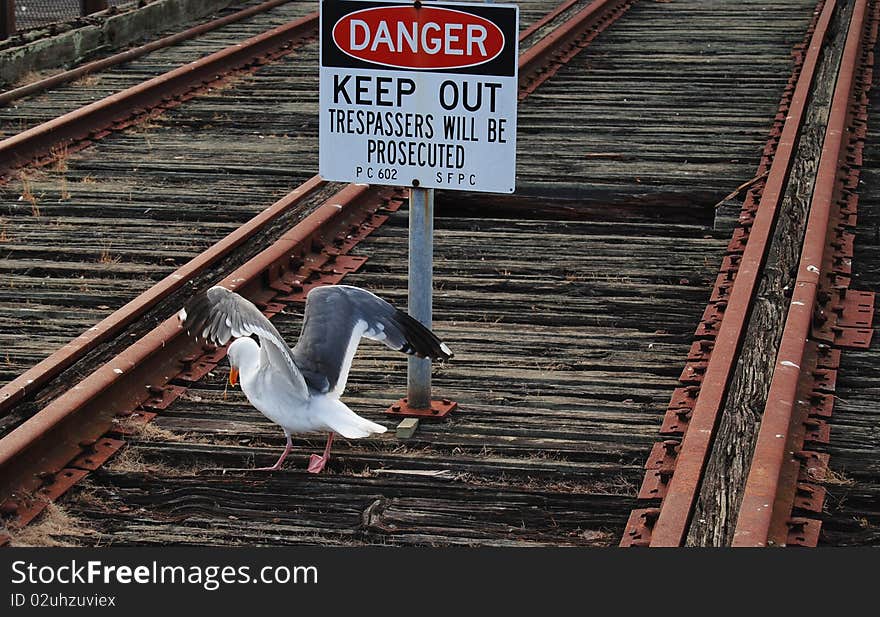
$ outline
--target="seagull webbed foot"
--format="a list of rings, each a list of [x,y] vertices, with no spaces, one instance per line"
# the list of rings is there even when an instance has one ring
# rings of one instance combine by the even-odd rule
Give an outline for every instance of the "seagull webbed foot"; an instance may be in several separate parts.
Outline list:
[[[335,433],[331,432],[328,437],[322,457],[312,453],[307,470],[311,473],[316,474],[321,472],[325,467],[330,457],[330,451]]]
[[[320,456],[315,454],[311,454],[309,464],[307,469],[309,473],[317,474],[321,472],[325,468],[327,461],[329,457]]]

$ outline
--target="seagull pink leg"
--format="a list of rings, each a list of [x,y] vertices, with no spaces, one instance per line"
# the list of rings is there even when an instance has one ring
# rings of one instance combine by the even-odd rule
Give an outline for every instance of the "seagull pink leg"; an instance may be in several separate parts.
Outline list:
[[[330,432],[326,444],[322,457],[312,453],[308,467],[308,472],[316,474],[321,472],[324,468],[329,459],[330,451],[334,436],[334,432]]]
[[[274,465],[269,467],[251,468],[209,468],[201,470],[201,472],[222,472],[220,473],[235,472],[262,471],[275,471],[279,470],[292,449],[292,444],[291,435],[285,431],[287,441],[285,449]]]
[[[287,441],[285,449],[279,458],[273,466],[267,467],[255,468],[254,471],[276,471],[280,469],[284,461],[289,454],[292,448],[292,444],[291,435],[288,433],[286,433]]]

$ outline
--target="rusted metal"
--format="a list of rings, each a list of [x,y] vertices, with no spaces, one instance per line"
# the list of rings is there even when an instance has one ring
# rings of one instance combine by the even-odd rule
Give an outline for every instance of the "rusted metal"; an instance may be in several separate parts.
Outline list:
[[[823,277],[823,266],[827,267],[825,256],[833,243],[834,209],[841,186],[837,178],[847,149],[846,129],[865,27],[867,0],[858,0],[855,4],[842,59],[819,163],[797,275],[778,355],[734,533],[733,546],[763,546],[793,543],[814,546],[818,540],[819,521],[800,519],[793,525],[789,518],[798,488],[796,475],[786,471],[791,465],[800,466],[791,453],[801,449],[803,440],[827,442],[829,426],[821,419],[800,417],[809,406],[803,387],[805,377],[813,380],[813,389],[832,391],[834,369],[815,369],[814,345],[806,344],[813,330]],[[814,506],[819,492],[812,491],[810,505]]]
[[[15,100],[41,92],[56,86],[74,81],[82,77],[135,59],[153,51],[177,44],[219,28],[270,10],[291,0],[270,0],[261,4],[241,10],[230,15],[210,21],[131,49],[126,50],[103,59],[92,61],[23,86],[0,93],[0,106],[5,106]],[[0,38],[2,38],[2,10],[5,2],[11,4],[13,0],[0,0]]]
[[[262,56],[275,52],[315,33],[317,14],[314,13],[236,44],[71,112],[10,137],[0,142],[0,174],[7,174],[11,169],[31,161],[39,156],[49,154],[51,149],[74,141],[88,139],[93,133],[105,130],[116,122],[125,120],[138,110],[149,110],[161,105],[173,105],[193,89],[214,83],[228,73],[246,66]]]
[[[120,442],[106,436],[130,434],[132,424],[149,422],[159,410],[179,396],[183,389],[167,384],[171,379],[198,380],[224,358],[225,349],[206,348],[183,335],[176,317],[171,317],[0,440],[0,509],[9,519],[10,528],[20,527],[37,515],[51,498],[55,498],[103,457],[111,455]],[[301,301],[311,286],[333,283],[362,264],[362,259],[343,255],[388,218],[379,211],[393,212],[403,204],[398,190],[350,184],[273,244],[220,282],[252,300],[267,316],[281,310],[285,302]],[[72,113],[74,123],[107,116],[151,95],[143,91],[152,85],[177,87],[184,76],[179,69],[131,89],[131,97],[124,105],[117,100],[129,90]],[[63,128],[67,115],[25,133],[32,133],[13,143],[0,142],[0,155],[28,158],[15,151],[15,144],[49,144],[54,139],[73,139],[65,131],[82,134],[82,128]],[[253,39],[257,44],[251,49],[250,58],[277,44],[279,39],[306,35],[312,15]],[[84,354],[95,333],[89,333],[81,344],[61,353],[40,370],[58,373]],[[427,410],[412,410],[402,400],[400,410],[389,409],[391,414],[443,417],[455,408],[456,403],[444,398]],[[105,325],[107,332],[117,332],[146,311],[144,307],[130,308]],[[223,50],[220,62],[232,67],[245,57],[236,50]],[[5,398],[19,400],[29,392],[15,382]],[[206,71],[210,73],[222,71],[217,64]],[[74,469],[72,460],[83,467]],[[167,297],[169,291],[155,292]]]
[[[243,244],[276,219],[301,204],[305,199],[327,183],[316,175],[186,264],[33,367],[0,389],[0,416],[7,414],[12,407],[28,397],[99,345],[111,340],[164,299],[185,285],[194,277],[210,268]]]
[[[626,525],[624,534],[620,544],[621,547],[645,547],[649,546],[653,528],[660,513],[660,508],[646,508],[633,510]]]
[[[410,406],[407,398],[403,398],[398,401],[386,409],[386,413],[393,416],[428,418],[442,419],[457,408],[458,403],[449,399],[432,400],[429,407],[425,408],[418,408]]]
[[[686,405],[669,406],[665,414],[659,432],[660,436],[673,437],[679,437],[685,434],[687,430],[694,408],[695,398]]]
[[[795,458],[800,462],[799,480],[805,482],[819,482],[824,480],[827,475],[830,456],[826,453],[822,453],[806,450],[802,450],[794,453]]]
[[[17,495],[14,499],[8,499],[0,503],[0,514],[5,516],[14,515],[13,526],[18,527],[24,526],[38,516],[48,504],[57,499],[78,482],[88,475],[88,471],[83,469],[69,468],[64,468],[53,474],[41,474],[39,480],[41,484],[40,488],[33,493]]]
[[[208,56],[8,138],[0,142],[0,179],[16,167],[46,156],[50,161],[52,148],[72,144],[82,145],[109,133],[110,128],[123,128],[129,124],[128,118],[159,106],[170,107],[193,95],[196,89],[215,82],[225,73],[241,68],[259,57],[289,46],[294,41],[316,35],[318,14],[313,13],[300,19],[214,53]],[[520,58],[520,73],[533,74],[543,66],[545,70],[539,78],[533,78],[527,90],[520,93],[522,98],[557,71],[559,66],[585,47],[603,29],[623,13],[634,0],[599,0],[552,32]],[[186,39],[281,4],[283,0],[272,0],[260,5],[104,60],[95,62],[0,95],[0,105],[7,104],[12,100],[134,58],[154,50]],[[564,56],[559,56],[559,50],[568,47],[592,25],[594,31]],[[550,22],[567,8],[567,2],[540,20],[541,24]],[[520,41],[530,33],[525,32],[520,35]]]
[[[97,441],[80,444],[85,450],[78,457],[74,459],[70,466],[76,468],[88,470],[92,471],[97,469],[125,445],[124,441],[107,437],[103,437]]]
[[[674,472],[675,464],[681,444],[675,440],[667,440],[654,445],[645,465],[646,474],[638,494],[639,500],[662,499],[665,495],[669,480]]]
[[[837,314],[837,325],[843,327],[865,329],[870,330],[872,326],[875,302],[875,292],[859,291],[848,291],[843,293],[843,297],[833,302],[832,308]]]
[[[520,99],[524,98],[542,83],[554,75],[562,66],[583,49],[604,29],[628,10],[635,0],[596,0],[575,15],[521,55],[519,69]]]
[[[756,180],[746,193],[739,219],[739,226],[735,228],[703,318],[698,327],[687,360],[694,372],[682,371],[689,382],[674,391],[660,430],[661,435],[674,439],[683,438],[671,478],[664,478],[662,489],[650,496],[663,496],[661,513],[656,523],[638,528],[642,544],[654,546],[678,546],[683,539],[701,478],[720,407],[738,351],[748,309],[765,253],[776,210],[781,197],[823,40],[835,5],[820,1],[803,43],[794,47],[795,67],[785,89],[755,176]],[[649,469],[645,482],[652,488],[657,487],[656,473]],[[627,527],[620,546],[632,545],[628,538],[632,530]]]
[[[580,1],[581,0],[566,0],[560,4],[560,5],[527,28],[520,32],[519,37],[520,41],[524,40],[541,28],[548,24]]]
[[[766,254],[778,206],[782,198],[801,124],[824,41],[836,4],[835,0],[829,0],[824,6],[811,39],[787,113],[785,122],[753,222],[749,229],[737,272],[726,301],[723,318],[719,324],[714,348],[707,367],[693,412],[690,417],[675,469],[662,505],[659,517],[652,531],[650,546],[680,546],[685,535],[717,423],[717,419],[738,353],[751,302]]]
[[[827,491],[824,487],[802,482],[797,482],[794,504],[797,509],[806,510],[818,514],[822,512],[824,501]]]
[[[820,532],[820,525],[818,520],[799,517],[786,521],[786,537],[785,546],[803,546],[812,547],[817,546]]]
[[[30,504],[31,496],[57,481],[57,474],[70,466],[72,460],[92,451],[92,445],[117,426],[117,418],[129,416],[143,405],[157,399],[165,400],[163,388],[184,369],[180,359],[203,352],[201,345],[183,334],[176,317],[171,317],[0,440],[0,509],[15,513],[10,525],[20,526],[36,515],[27,509],[28,518],[17,510],[26,501],[35,509],[44,499]],[[220,282],[259,304],[280,293],[269,286],[290,273],[297,273],[305,256],[324,248],[344,245],[362,223],[375,230],[371,219],[382,204],[392,202],[393,190],[350,184],[267,248]]]

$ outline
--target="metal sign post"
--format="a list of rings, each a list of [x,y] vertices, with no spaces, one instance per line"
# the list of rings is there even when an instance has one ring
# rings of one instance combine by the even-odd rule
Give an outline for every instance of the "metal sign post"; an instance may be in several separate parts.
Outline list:
[[[434,189],[410,188],[409,209],[408,313],[428,328],[432,327],[432,292],[433,234]],[[413,357],[408,358],[407,401],[408,406],[415,409],[426,409],[431,407],[431,360]]]
[[[408,313],[429,328],[432,324],[432,278],[434,189],[503,193],[514,192],[516,149],[516,111],[518,96],[518,9],[516,5],[379,0],[321,0],[319,103],[319,174],[329,180],[410,187]],[[403,416],[442,417],[455,407],[455,402],[431,399],[431,360],[411,358],[408,363],[407,397],[391,407],[390,412]]]

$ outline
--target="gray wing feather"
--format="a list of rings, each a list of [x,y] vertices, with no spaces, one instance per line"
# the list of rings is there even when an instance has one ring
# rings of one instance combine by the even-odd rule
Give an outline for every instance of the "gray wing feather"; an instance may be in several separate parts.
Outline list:
[[[431,331],[409,315],[368,291],[352,286],[337,285],[313,288],[307,296],[302,332],[293,352],[295,363],[310,386],[321,392],[333,391],[341,396],[359,339],[364,337],[383,342],[389,348],[420,357],[444,360],[452,356],[452,352]]]
[[[219,286],[215,286],[193,298],[178,314],[183,326],[189,334],[206,340],[218,345],[225,345],[232,338],[255,335],[260,339],[261,360],[279,368],[284,366],[294,382],[304,388],[305,384],[294,360],[293,354],[274,325],[264,316],[254,304],[236,293]]]

